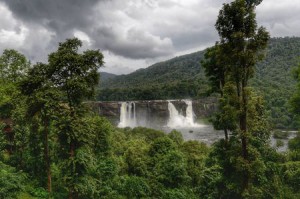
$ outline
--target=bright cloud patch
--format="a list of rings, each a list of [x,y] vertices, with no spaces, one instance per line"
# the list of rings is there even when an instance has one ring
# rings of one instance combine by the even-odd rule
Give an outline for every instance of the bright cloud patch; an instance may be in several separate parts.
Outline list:
[[[66,38],[77,37],[83,40],[84,48],[93,48],[110,53],[106,59],[107,71],[111,67],[123,67],[119,71],[129,72],[140,67],[145,67],[157,61],[164,60],[173,56],[192,52],[213,45],[218,38],[217,32],[214,27],[219,11],[223,4],[232,0],[133,0],[126,1],[122,0],[62,0],[58,1],[48,0],[31,0],[14,1],[10,0],[0,0],[0,42],[2,47],[12,47],[25,53],[30,59],[46,61],[48,52],[56,50],[58,42],[63,42]],[[263,0],[262,4],[257,7],[258,24],[266,27],[270,32],[272,36],[300,36],[300,0]]]

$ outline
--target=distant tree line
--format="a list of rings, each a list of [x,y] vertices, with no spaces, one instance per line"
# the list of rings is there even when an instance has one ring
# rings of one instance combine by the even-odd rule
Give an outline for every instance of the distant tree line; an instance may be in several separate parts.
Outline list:
[[[191,98],[195,99],[207,96],[210,92],[216,92],[208,86],[208,79],[205,75],[204,66],[199,62],[202,61],[207,50],[175,58],[174,59],[156,64],[146,69],[143,69],[128,75],[124,75],[108,78],[100,82],[99,93],[96,100],[107,101],[145,100],[154,99],[176,99]],[[250,80],[249,84],[265,99],[265,104],[267,111],[268,118],[274,126],[272,127],[282,129],[295,129],[298,127],[294,119],[295,115],[289,111],[290,109],[289,101],[296,87],[296,82],[293,78],[292,71],[297,65],[300,47],[300,38],[294,37],[287,37],[285,38],[270,38],[266,52],[266,58],[260,61],[256,64],[254,77]]]

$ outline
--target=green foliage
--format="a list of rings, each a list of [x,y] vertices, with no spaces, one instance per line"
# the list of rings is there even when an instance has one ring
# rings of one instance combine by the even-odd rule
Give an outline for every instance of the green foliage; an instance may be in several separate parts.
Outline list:
[[[182,56],[163,62],[155,64],[145,69],[141,69],[130,74],[126,75],[120,75],[106,78],[106,74],[100,83],[100,92],[97,98],[98,100],[113,101],[163,99],[169,99],[198,98],[206,94],[211,91],[208,79],[205,75],[205,64],[200,62],[204,57],[205,52],[212,52],[211,48],[206,50]],[[271,38],[267,47],[265,59],[256,64],[254,77],[250,81],[250,85],[254,87],[257,93],[265,98],[265,107],[268,113],[268,118],[274,127],[282,129],[296,129],[295,116],[289,112],[289,101],[296,86],[296,82],[292,77],[291,72],[298,63],[300,44],[300,38],[294,37],[287,37],[283,38]]]
[[[273,137],[276,139],[287,139],[289,135],[289,133],[290,132],[286,131],[275,130],[273,133]]]
[[[144,140],[136,139],[138,140],[133,140],[127,144],[129,144],[129,146],[124,155],[125,157],[125,162],[127,165],[128,173],[132,175],[143,176],[147,176],[149,171],[148,170],[149,159],[147,155],[148,155],[149,148],[145,142]]]
[[[150,188],[145,179],[135,176],[125,176],[120,179],[121,183],[120,188],[120,193],[128,198],[132,198],[136,199],[137,198],[141,198],[149,196],[151,192]]]
[[[6,49],[0,57],[0,91],[1,95],[0,96],[0,118],[9,118],[14,105],[14,102],[18,101],[19,94],[19,90],[17,89],[17,85],[25,76],[26,72],[29,68],[30,64],[25,57],[25,56],[14,50],[8,50]]]
[[[139,137],[144,137],[144,138],[146,142],[150,142],[156,140],[157,138],[164,137],[165,133],[161,131],[156,130],[143,127],[136,127],[128,132],[131,136],[141,138]]]
[[[271,128],[269,120],[267,117],[267,113],[265,107],[265,102],[261,96],[256,95],[251,90],[250,93],[248,107],[248,113],[247,111],[248,117],[248,129],[252,136],[250,136],[251,141],[254,145],[257,143],[256,147],[259,147],[259,144],[264,145],[268,144],[269,139],[271,135]]]
[[[299,192],[300,188],[300,162],[298,161],[296,162],[289,162],[283,165],[283,177],[285,182],[289,187],[291,189],[295,192]]]
[[[295,89],[295,93],[294,91],[293,96],[290,101],[291,107],[293,112],[296,114],[298,121],[300,120],[299,117],[300,119],[300,108],[299,104],[300,98],[300,64],[298,64],[298,67],[294,69],[293,73],[294,75],[295,80],[297,81],[297,85]]]
[[[187,167],[186,169],[188,174],[191,178],[191,184],[196,187],[200,185],[202,183],[202,179],[203,171],[205,168],[205,161],[209,153],[209,149],[204,143],[200,143],[197,141],[188,141],[181,144],[181,150],[183,153],[187,163]]]
[[[0,161],[0,198],[7,199],[12,199],[16,198],[19,193],[25,190],[25,184],[26,176],[25,174],[21,172],[17,172],[14,168],[4,164],[4,163]]]
[[[165,187],[174,188],[178,188],[185,185],[189,182],[190,178],[187,174],[186,167],[186,162],[184,158],[183,154],[177,151],[172,151],[162,157],[162,159],[156,164],[155,169],[155,173],[159,182],[161,182]]]
[[[218,196],[220,193],[218,192],[218,188],[222,182],[222,168],[217,165],[213,165],[215,166],[205,168],[202,172],[200,178],[200,186],[197,187],[198,190],[197,191],[199,194],[201,198],[205,198],[209,199],[218,198]]]
[[[24,76],[29,67],[30,63],[27,61],[26,57],[15,50],[11,49],[10,50],[6,49],[3,52],[2,56],[0,58],[0,79],[4,79],[8,82],[17,82],[21,80]]]
[[[205,53],[204,58],[201,62],[202,65],[205,70],[205,74],[209,79],[210,87],[209,94],[216,92],[217,93],[223,94],[223,88],[225,85],[225,74],[227,66],[226,61],[226,57],[222,55],[224,54],[222,46],[218,43],[217,43],[212,47],[207,49]]]
[[[163,192],[163,193],[161,197],[163,199],[187,199],[185,198],[193,199],[197,198],[195,194],[194,194],[188,190],[178,189],[169,189],[164,191]]]
[[[276,147],[279,147],[277,148],[282,147],[284,146],[284,142],[281,140],[276,140]]]
[[[99,85],[103,88],[126,88],[131,89],[138,88],[142,85],[148,85],[149,90],[151,87],[156,88],[160,85],[163,87],[162,84],[170,85],[174,85],[181,82],[183,83],[187,80],[191,80],[191,77],[198,78],[204,78],[204,72],[200,65],[199,61],[203,58],[205,52],[200,52],[182,56],[180,56],[167,61],[155,64],[145,69],[140,69],[128,75],[122,75],[106,79],[108,81],[101,81]],[[143,82],[143,84],[140,83]]]
[[[178,131],[174,130],[172,130],[168,135],[169,139],[170,138],[179,146],[184,142],[182,134]]]
[[[45,199],[49,198],[49,193],[43,188],[40,187],[36,188],[28,188],[30,189],[27,188],[29,193],[31,194],[26,196],[28,197],[33,198],[35,198]],[[19,196],[19,198],[23,198],[21,197]]]
[[[170,138],[166,137],[162,137],[153,141],[153,142],[150,147],[149,151],[149,155],[152,157],[156,157],[158,158],[162,156],[167,154],[169,152],[176,149],[176,145],[175,144]]]
[[[256,34],[255,14],[251,11],[262,1],[251,1],[237,0],[231,4],[225,4],[218,22],[221,35],[229,40],[237,41],[238,47],[217,45],[207,50],[206,59],[211,58],[208,62],[202,62],[203,69],[198,61],[204,57],[204,52],[194,53],[151,66],[149,69],[142,69],[128,76],[112,76],[106,78],[106,94],[102,92],[103,99],[119,99],[122,93],[122,99],[161,99],[183,97],[198,97],[207,92],[209,80],[214,91],[220,94],[220,113],[215,116],[215,124],[218,128],[231,130],[229,140],[221,139],[211,147],[197,141],[184,141],[180,132],[174,131],[167,134],[161,131],[139,127],[120,129],[113,127],[107,120],[92,113],[82,101],[92,98],[95,92],[94,85],[99,81],[97,71],[103,64],[103,55],[98,51],[78,52],[81,42],[77,39],[70,39],[60,44],[58,50],[50,55],[48,64],[38,63],[28,70],[29,64],[25,57],[12,50],[7,50],[0,58],[0,119],[9,118],[12,122],[0,122],[1,135],[0,140],[0,198],[80,198],[84,199],[101,198],[160,198],[169,199],[178,198],[299,198],[300,194],[300,141],[299,136],[289,141],[289,153],[278,153],[267,144],[271,132],[267,120],[278,121],[277,125],[284,125],[291,121],[292,115],[280,115],[287,112],[279,106],[286,105],[295,84],[288,74],[300,45],[299,38],[283,38],[273,39],[269,46],[267,59],[257,65],[255,76],[253,64],[262,57],[260,45],[264,46],[266,35],[263,29],[258,29]],[[227,60],[223,53],[230,48],[232,56],[242,62],[247,62],[248,66],[246,79],[254,75],[255,79],[251,84],[260,89],[267,99],[266,103],[246,85],[243,92],[247,97],[247,131],[237,131],[240,124],[238,120],[243,110],[239,96],[235,96],[236,82],[231,80],[246,72],[229,66],[237,61]],[[246,31],[243,35],[225,27],[228,23],[225,13],[235,11],[242,18],[235,21],[234,28],[240,29],[242,24],[247,25]],[[253,38],[246,47],[253,51],[244,55],[240,49],[246,44],[239,39],[245,35]],[[241,142],[242,137],[247,137],[247,159],[242,155]],[[11,134],[3,134],[4,127],[11,126]],[[296,111],[299,102],[296,94],[293,104]],[[248,187],[243,189],[245,177],[248,179]],[[209,78],[204,77],[204,67]],[[287,81],[289,85],[281,87]],[[265,111],[266,104],[269,116]],[[258,54],[253,53],[259,48]],[[134,84],[138,85],[129,89]]]
[[[4,132],[4,130],[7,125],[1,121],[0,122],[0,160],[2,160],[2,154],[4,151],[6,147],[6,136]]]
[[[266,102],[266,108],[269,112],[268,115],[272,123],[275,127],[283,129],[287,129],[296,128],[296,123],[294,119],[295,115],[289,112],[290,108],[289,101],[291,98],[296,87],[296,83],[291,74],[295,67],[298,60],[298,54],[296,49],[300,46],[300,40],[297,38],[277,38],[275,39],[271,39],[268,46],[266,59],[259,64],[262,67],[257,67],[256,74],[257,74],[251,83],[264,98]]]
[[[81,47],[82,43],[79,39],[75,38],[73,39],[67,39],[64,43],[60,43],[57,51],[50,54],[48,59],[49,65],[46,75],[48,76],[53,84],[59,87],[60,90],[65,93],[66,98],[66,102],[71,106],[79,105],[83,100],[83,99],[87,99],[93,96],[95,92],[94,87],[99,81],[99,75],[97,71],[103,64],[103,55],[97,50],[87,50],[82,54],[78,53],[79,47]]]
[[[15,85],[12,83],[8,83],[3,80],[0,79],[0,94],[1,92],[0,99],[0,117],[3,118],[8,118],[11,113],[10,111],[11,111],[13,104],[12,106],[12,101],[15,90],[16,92]]]
[[[213,122],[215,128],[224,130],[225,136],[225,140],[222,144],[225,150],[223,158],[220,162],[224,170],[222,172],[223,180],[227,181],[224,186],[225,193],[220,194],[220,198],[262,198],[264,194],[261,185],[267,181],[265,176],[266,168],[261,157],[260,148],[266,143],[269,138],[269,133],[268,122],[265,115],[263,103],[260,97],[256,96],[249,86],[249,80],[254,76],[256,63],[264,58],[264,54],[269,38],[269,33],[262,27],[257,27],[255,9],[260,2],[241,0],[236,0],[230,3],[225,3],[219,13],[215,26],[220,37],[220,42],[206,52],[203,63],[211,85],[214,91],[220,93],[219,102],[219,109]],[[228,130],[232,132],[232,136],[229,141]],[[216,159],[220,158],[217,154]]]
[[[291,151],[292,150],[300,150],[300,133],[297,133],[297,136],[294,138],[290,140],[289,139],[288,146]]]
[[[76,128],[76,132],[83,135],[80,146],[77,150],[73,162],[54,154],[63,150],[57,143],[53,145],[55,153],[52,153],[53,162],[51,166],[53,183],[53,192],[51,196],[55,198],[67,198],[69,194],[66,180],[77,180],[74,187],[78,198],[180,198],[247,198],[242,196],[238,185],[245,170],[255,172],[249,172],[252,177],[250,198],[274,198],[279,197],[297,198],[298,188],[298,178],[297,163],[287,162],[283,154],[278,154],[262,143],[258,149],[250,146],[249,153],[251,160],[251,164],[245,163],[239,156],[241,152],[238,141],[234,136],[230,140],[229,145],[222,140],[211,147],[197,141],[183,141],[179,133],[175,131],[169,134],[165,134],[160,131],[145,128],[123,129],[114,129],[107,120],[89,114],[77,121],[72,128]],[[32,173],[28,172],[32,184],[20,179],[14,185],[20,184],[22,194],[16,193],[21,198],[47,198],[49,193],[40,185],[44,185],[43,181],[36,180],[37,176]],[[65,170],[65,163],[76,168],[75,176],[67,176]],[[19,170],[12,169],[10,173],[15,177],[21,177]],[[63,131],[55,122],[53,130]],[[28,169],[34,169],[34,163],[28,164]],[[51,142],[59,142],[55,135]],[[250,141],[257,145],[257,141]],[[44,173],[43,171],[35,170],[37,172]],[[7,183],[8,181],[0,181]]]

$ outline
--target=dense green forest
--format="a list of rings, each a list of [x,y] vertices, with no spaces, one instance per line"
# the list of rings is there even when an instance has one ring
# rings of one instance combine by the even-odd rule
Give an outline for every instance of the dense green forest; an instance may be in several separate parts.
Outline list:
[[[201,73],[195,73],[195,79],[199,80],[205,76],[206,88],[202,92],[213,91],[219,103],[219,108],[212,120],[214,127],[224,132],[224,138],[209,146],[196,140],[184,141],[180,132],[174,130],[168,133],[140,127],[134,128],[115,128],[107,119],[100,117],[85,101],[94,99],[99,81],[99,68],[103,66],[103,54],[98,50],[81,51],[82,42],[77,37],[58,44],[58,50],[49,54],[47,63],[37,63],[32,66],[25,56],[14,50],[4,50],[0,58],[0,199],[27,199],[48,198],[91,199],[95,198],[120,199],[143,198],[182,199],[204,198],[209,199],[300,199],[300,134],[288,141],[289,150],[281,154],[269,145],[272,126],[269,122],[270,114],[274,114],[271,108],[265,105],[262,94],[277,107],[285,105],[289,102],[292,111],[295,115],[292,121],[300,121],[300,63],[296,64],[294,55],[284,61],[277,60],[277,65],[272,66],[264,59],[266,51],[285,44],[295,50],[298,38],[274,39],[268,46],[269,34],[265,28],[256,26],[255,9],[261,0],[237,0],[223,5],[215,25],[220,37],[219,42],[201,54],[203,67],[199,67],[200,60],[195,60]],[[181,84],[180,79],[190,85],[182,70],[183,75],[174,76],[174,85]],[[286,54],[279,47],[273,58],[280,54],[285,58]],[[285,71],[290,70],[295,65],[293,75],[295,82]],[[277,77],[264,80],[266,73],[272,74]],[[281,85],[286,78],[290,81],[288,86]],[[256,64],[260,60],[261,68],[255,70]],[[285,96],[285,90],[289,90],[290,96]],[[273,100],[278,95],[280,100]]]
[[[300,135],[289,141],[289,151],[285,153],[279,153],[274,149],[270,147],[268,140],[270,132],[268,128],[261,129],[263,117],[256,118],[250,115],[253,135],[249,141],[251,152],[251,163],[246,166],[240,156],[241,150],[239,143],[239,137],[234,135],[228,140],[222,139],[210,147],[197,141],[184,141],[180,132],[176,131],[166,134],[160,131],[140,127],[132,129],[128,128],[120,129],[113,126],[105,118],[101,118],[82,102],[88,96],[92,96],[94,91],[89,89],[97,84],[97,74],[95,69],[102,65],[102,55],[97,51],[89,51],[79,54],[77,50],[81,43],[74,38],[59,45],[58,50],[50,55],[48,64],[39,63],[32,66],[23,55],[13,50],[6,50],[0,57],[0,88],[1,92],[0,105],[1,126],[0,143],[0,198],[11,199],[73,198],[77,199],[107,198],[111,199],[120,198],[161,198],[165,199],[208,198],[280,198],[295,199],[300,197]],[[251,171],[251,190],[248,196],[244,196],[241,184],[243,173]],[[295,102],[299,100],[296,94]],[[68,68],[63,66],[73,66]]]
[[[163,62],[155,64],[145,69],[140,69],[128,75],[110,76],[103,74],[104,78],[100,82],[100,94],[96,99],[106,101],[139,100],[169,99],[198,98],[208,96],[209,90],[208,81],[204,69],[201,65],[201,60],[203,60],[205,51],[201,51],[191,54],[182,56]],[[251,80],[251,84],[264,98],[270,119],[276,128],[289,129],[294,129],[298,126],[293,121],[294,116],[289,111],[290,107],[288,102],[291,97],[296,85],[292,72],[299,60],[300,42],[300,38],[294,37],[288,37],[284,38],[274,38],[270,39],[266,53],[266,58],[257,64],[254,78]]]

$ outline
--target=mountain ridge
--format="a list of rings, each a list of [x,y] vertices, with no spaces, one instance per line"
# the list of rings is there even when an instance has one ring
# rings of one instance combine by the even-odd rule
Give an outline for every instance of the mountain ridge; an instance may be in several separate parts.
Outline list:
[[[181,72],[185,72],[187,71],[182,71],[182,68],[177,64],[183,62],[185,62],[187,58],[189,61],[193,60],[194,68],[194,69],[197,68],[201,69],[201,65],[199,62],[197,65],[198,60],[201,60],[204,56],[204,51],[200,51],[188,54],[174,57],[174,58],[164,61],[153,64],[146,68],[142,68],[135,71],[131,73],[124,75],[118,75],[112,80],[104,81],[100,82],[102,83],[101,87],[104,88],[132,88],[137,86],[135,85],[137,81],[141,81],[142,78],[144,82],[145,80],[144,78],[148,79],[149,77],[147,74],[150,69],[153,76],[151,77],[151,81],[147,82],[153,84],[153,79],[157,80],[157,82],[158,82],[165,78],[169,78],[173,76],[174,76],[175,73]],[[187,76],[183,78],[189,78],[189,76]],[[171,73],[170,70],[174,70]],[[175,69],[174,67],[175,64]]]
[[[209,88],[208,80],[205,76],[205,72],[200,62],[204,56],[205,50],[180,56],[161,62],[152,65],[147,68],[142,69],[126,75],[120,75],[102,82],[99,95],[98,100],[106,101],[111,100],[115,101],[138,100],[169,99],[191,98],[196,99],[206,96],[207,91]],[[292,124],[293,115],[288,112],[289,106],[289,100],[293,94],[296,83],[292,76],[292,71],[299,61],[300,51],[300,37],[284,37],[282,38],[272,38],[270,41],[266,51],[266,58],[257,64],[254,78],[251,81],[251,86],[255,88],[256,92],[264,97],[270,120],[279,128],[294,128],[296,124]]]

